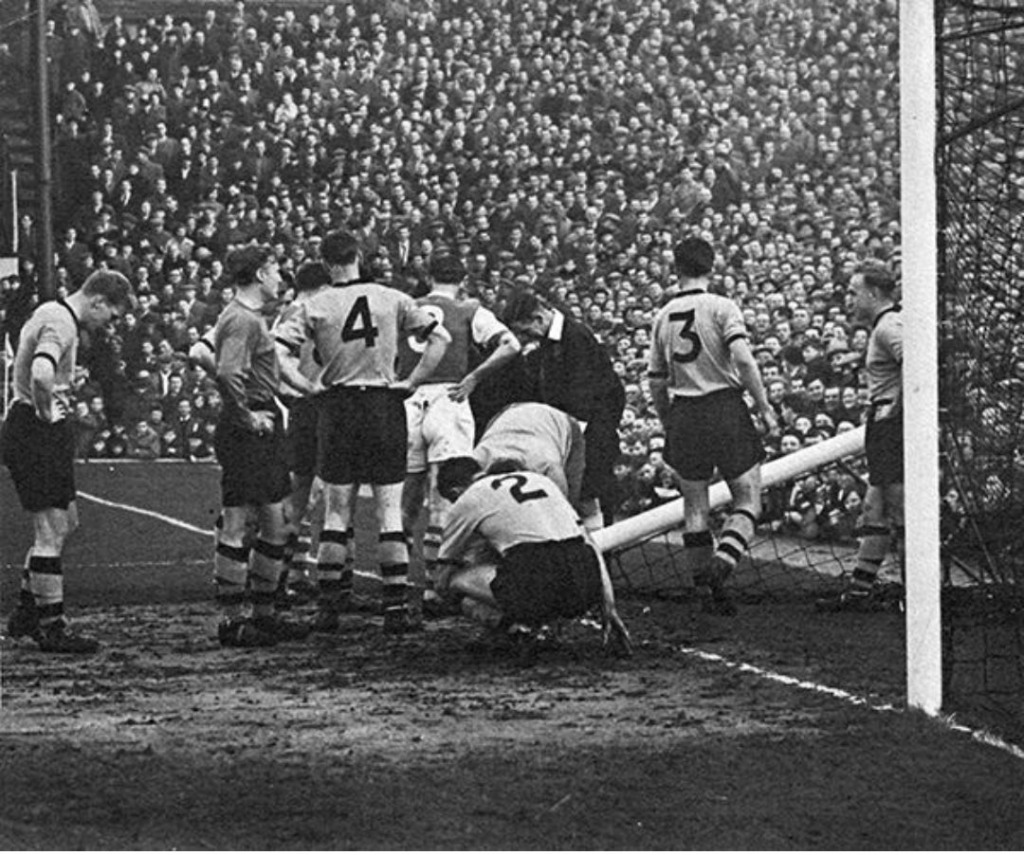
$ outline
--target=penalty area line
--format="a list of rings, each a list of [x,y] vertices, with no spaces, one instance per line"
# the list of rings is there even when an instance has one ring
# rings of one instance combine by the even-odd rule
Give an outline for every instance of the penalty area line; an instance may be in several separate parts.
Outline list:
[[[151,518],[178,528],[207,537],[213,537],[215,532],[211,529],[204,529],[182,520],[150,510],[105,499],[79,490],[77,496],[104,506]],[[355,569],[354,575],[376,580],[380,579],[379,575]]]
[[[854,706],[863,706],[875,712],[902,712],[906,709],[890,704],[874,703],[864,697],[844,690],[778,673],[747,663],[733,661],[721,655],[689,647],[680,647],[680,653],[742,673],[750,674],[777,683],[828,696]],[[975,741],[1008,753],[1018,759],[1024,760],[1024,749],[1006,741],[984,730],[970,728],[955,721],[952,716],[939,715],[934,718],[947,729],[954,732],[967,734]]]
[[[214,533],[212,529],[204,529],[179,519],[150,510],[108,500],[79,490],[76,495],[103,506],[125,511],[154,519],[187,531],[209,537]]]

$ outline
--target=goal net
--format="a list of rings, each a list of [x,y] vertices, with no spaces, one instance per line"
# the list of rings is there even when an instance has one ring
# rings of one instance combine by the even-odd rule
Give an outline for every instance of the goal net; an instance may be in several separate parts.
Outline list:
[[[940,378],[943,492],[943,562],[947,585],[943,596],[944,674],[949,703],[1024,732],[1024,453],[1024,305],[1020,299],[1024,254],[1024,10],[1016,0],[943,1],[937,3],[937,169],[939,253]]]
[[[764,512],[747,558],[742,561],[728,583],[733,595],[741,602],[809,600],[839,588],[843,575],[852,571],[855,548],[854,534],[864,476],[863,453],[864,430],[860,427],[768,462],[763,466]],[[693,581],[682,559],[683,503],[679,498],[595,532],[595,540],[608,556],[617,591],[685,600],[693,595]],[[728,487],[722,481],[711,486],[710,501],[713,511],[722,511],[729,503]]]

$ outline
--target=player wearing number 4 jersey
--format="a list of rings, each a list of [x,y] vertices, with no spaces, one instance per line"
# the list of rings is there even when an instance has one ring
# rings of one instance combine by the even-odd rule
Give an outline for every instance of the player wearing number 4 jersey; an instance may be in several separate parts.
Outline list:
[[[520,623],[534,627],[556,619],[579,617],[595,606],[601,606],[606,644],[613,632],[628,653],[630,637],[616,611],[613,592],[603,557],[590,541],[572,506],[553,482],[541,474],[518,469],[519,461],[501,461],[486,475],[473,457],[447,459],[439,469],[438,490],[453,503],[443,537],[439,560],[441,568],[437,590],[467,597],[466,612],[498,626]],[[482,559],[467,564],[465,558],[486,551],[498,558],[493,563]],[[505,462],[512,471],[501,471]]]
[[[763,444],[742,395],[749,392],[770,431],[777,428],[777,420],[764,389],[740,311],[730,299],[706,291],[714,264],[714,249],[702,238],[687,238],[676,247],[675,258],[682,290],[661,309],[653,324],[649,366],[650,387],[655,407],[666,431],[666,459],[679,472],[684,503],[684,552],[707,611],[730,615],[736,611],[724,588],[725,580],[747,548],[761,511],[761,462],[764,456]],[[727,483],[734,503],[716,544],[709,529],[709,483],[716,469]]]
[[[414,628],[407,611],[408,548],[402,526],[401,495],[406,468],[407,434],[404,398],[429,376],[445,353],[450,337],[442,325],[404,293],[360,277],[360,249],[356,237],[342,230],[324,238],[321,253],[331,275],[332,287],[314,295],[278,326],[276,336],[287,352],[297,353],[305,341],[312,340],[324,369],[320,379],[324,387],[319,415],[317,473],[325,485],[325,517],[317,554],[317,572],[322,593],[316,627],[323,631],[335,631],[352,593],[352,570],[346,564],[354,499],[359,483],[370,484],[374,492],[379,528],[379,553],[383,582],[384,632],[399,633]],[[398,383],[395,369],[399,336],[412,335],[425,344],[423,355],[404,383]]]

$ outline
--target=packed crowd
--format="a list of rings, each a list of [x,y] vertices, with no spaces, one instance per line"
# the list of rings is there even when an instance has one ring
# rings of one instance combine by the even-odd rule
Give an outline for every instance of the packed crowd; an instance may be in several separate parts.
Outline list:
[[[869,256],[899,266],[896,2],[580,0],[576,3],[419,0],[381,4],[368,0],[281,13],[240,1],[191,20],[165,16],[138,24],[73,13],[50,21],[59,184],[58,291],[70,292],[97,266],[120,270],[132,280],[138,303],[106,340],[94,343],[78,382],[76,412],[82,457],[208,457],[219,396],[211,379],[184,356],[231,298],[222,262],[228,249],[254,239],[274,245],[286,277],[317,253],[327,231],[344,225],[361,236],[372,274],[416,295],[426,286],[427,259],[441,245],[459,253],[470,273],[465,290],[499,311],[509,292],[530,285],[588,324],[607,347],[629,399],[621,427],[621,513],[633,513],[676,495],[644,375],[652,314],[677,285],[671,249],[683,234],[697,233],[714,242],[719,260],[715,285],[741,305],[770,396],[786,428],[766,441],[770,455],[787,454],[858,424],[865,404],[859,372],[869,331],[850,322],[844,301],[853,266]],[[768,501],[775,525],[810,536],[849,535],[863,489],[857,473],[837,470],[804,481]],[[3,329],[14,336],[35,302],[34,223],[26,216],[20,224],[20,275],[0,282]]]

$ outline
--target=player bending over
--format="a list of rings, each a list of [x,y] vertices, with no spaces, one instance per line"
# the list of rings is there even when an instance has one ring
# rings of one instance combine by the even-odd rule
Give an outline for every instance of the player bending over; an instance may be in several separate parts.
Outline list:
[[[764,457],[763,443],[749,413],[743,392],[750,393],[769,430],[777,429],[777,418],[765,392],[757,363],[749,345],[744,319],[734,301],[707,291],[715,260],[712,246],[701,238],[686,238],[676,247],[675,258],[682,290],[660,310],[653,324],[649,364],[650,387],[654,405],[666,432],[666,460],[678,472],[684,503],[684,553],[707,612],[734,615],[736,608],[724,590],[724,582],[746,550],[761,512],[761,462]],[[716,545],[709,527],[709,485],[716,469],[726,481],[734,503]]]
[[[544,475],[552,480],[573,506],[580,519],[587,520],[588,514],[597,514],[597,502],[593,499],[584,500],[581,496],[585,461],[585,442],[583,429],[578,420],[564,412],[546,404],[523,402],[508,405],[489,422],[474,449],[472,454],[485,472],[496,460],[511,459],[521,461],[524,469]]]
[[[627,653],[631,650],[629,634],[615,608],[614,593],[603,557],[589,539],[575,511],[553,481],[543,475],[521,469],[483,474],[474,457],[448,459],[440,466],[437,489],[453,503],[439,553],[438,591],[462,595],[489,608],[499,627],[520,623],[533,628],[556,619],[580,617],[597,605],[602,610],[603,640],[606,646],[613,636]],[[499,556],[495,562],[464,563],[464,559],[484,547]]]

